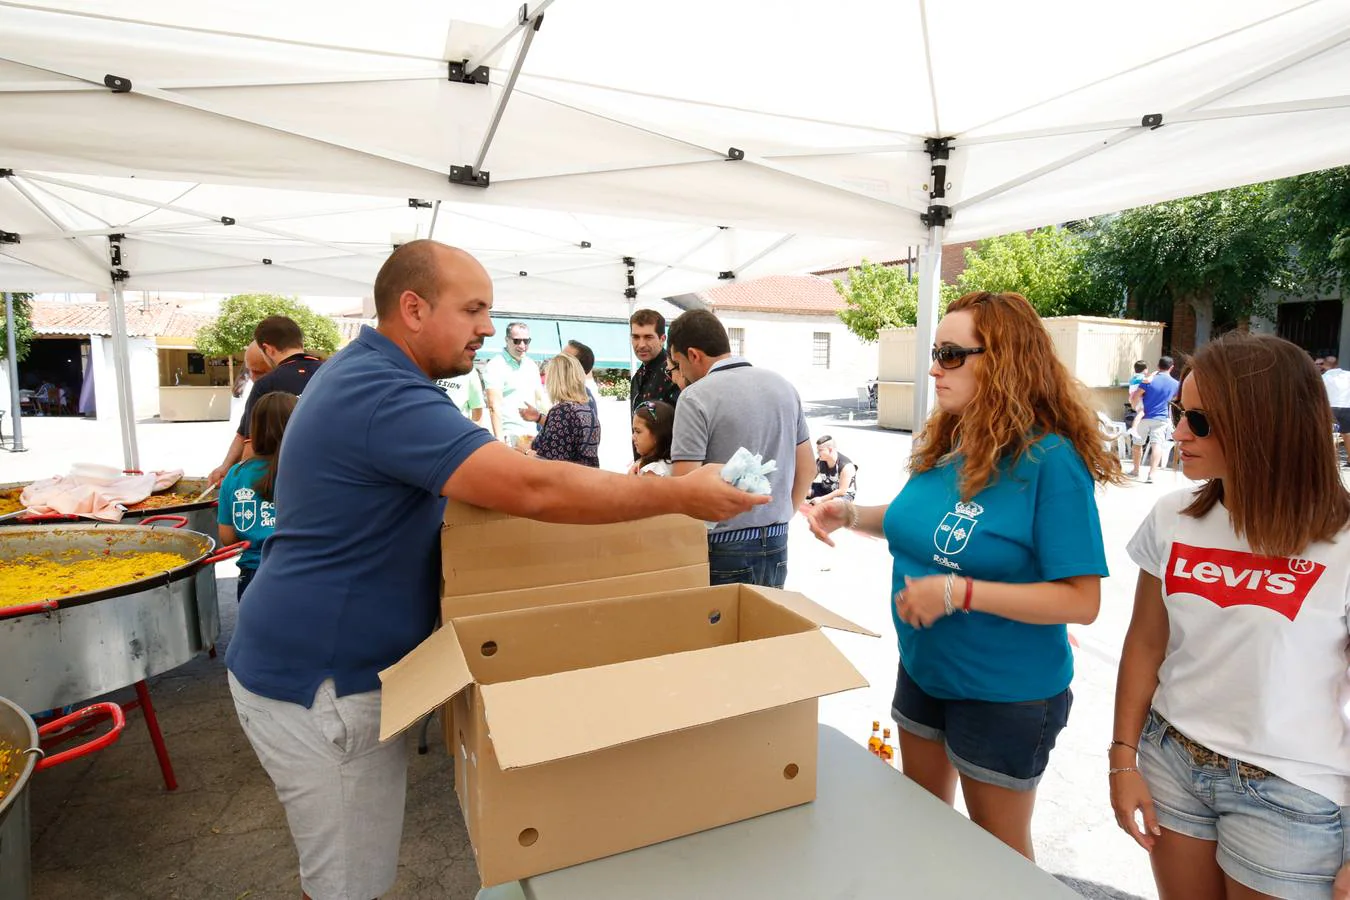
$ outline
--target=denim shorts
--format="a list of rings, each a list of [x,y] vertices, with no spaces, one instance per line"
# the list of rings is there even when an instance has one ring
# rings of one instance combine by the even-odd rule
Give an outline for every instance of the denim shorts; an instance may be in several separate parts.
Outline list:
[[[1197,766],[1189,752],[1166,730],[1168,723],[1151,710],[1139,742],[1139,768],[1151,793],[1159,824],[1173,832],[1217,843],[1216,858],[1225,874],[1247,887],[1282,900],[1330,900],[1333,881],[1339,868],[1350,859],[1350,813],[1329,799],[1271,774],[1263,778],[1247,778],[1237,773],[1237,761],[1230,760],[1227,768]]]
[[[1057,737],[1067,723],[1073,696],[1069,689],[1046,699],[1021,702],[997,702],[974,700],[945,700],[928,695],[913,680],[902,663],[899,667],[892,716],[899,728],[918,737],[943,743],[948,757],[959,773],[974,780],[1017,791],[1030,791],[1036,787],[1046,768]]]

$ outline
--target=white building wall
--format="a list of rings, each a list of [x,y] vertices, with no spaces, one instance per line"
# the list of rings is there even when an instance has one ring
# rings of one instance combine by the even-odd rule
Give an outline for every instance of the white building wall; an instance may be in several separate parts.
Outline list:
[[[158,354],[154,338],[134,337],[128,340],[132,394],[136,418],[141,419],[157,416],[159,412],[159,377]],[[118,408],[117,385],[112,339],[105,336],[91,336],[91,362],[95,375],[95,396],[98,419],[115,420]]]
[[[714,310],[725,327],[743,329],[745,356],[753,364],[776,371],[791,381],[805,400],[857,398],[857,389],[877,377],[878,350],[876,344],[868,345],[852,334],[836,316],[802,315]],[[830,337],[830,359],[828,369],[812,365],[815,333],[828,333]]]

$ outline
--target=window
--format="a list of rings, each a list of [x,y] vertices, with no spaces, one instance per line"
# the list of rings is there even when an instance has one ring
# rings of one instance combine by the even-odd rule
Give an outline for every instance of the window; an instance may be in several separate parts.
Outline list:
[[[828,369],[830,365],[830,345],[831,335],[827,332],[814,332],[813,337],[812,367]]]
[[[744,347],[745,337],[743,328],[728,328],[727,330],[730,346],[730,351],[733,356],[744,356],[745,352]]]

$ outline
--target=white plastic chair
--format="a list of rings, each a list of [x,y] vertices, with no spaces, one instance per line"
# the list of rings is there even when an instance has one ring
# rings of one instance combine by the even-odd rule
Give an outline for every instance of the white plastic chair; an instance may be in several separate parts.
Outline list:
[[[1103,438],[1104,449],[1110,450],[1114,444],[1119,458],[1129,458],[1129,451],[1126,425],[1122,422],[1111,420],[1104,412],[1098,411],[1099,428]]]

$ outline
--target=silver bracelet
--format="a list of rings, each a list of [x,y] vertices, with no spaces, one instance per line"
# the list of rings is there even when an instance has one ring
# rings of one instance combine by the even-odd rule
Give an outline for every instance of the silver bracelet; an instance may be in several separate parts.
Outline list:
[[[1133,772],[1138,773],[1140,770],[1136,767],[1121,767],[1117,768],[1108,768],[1108,776],[1123,773]]]
[[[943,599],[945,611],[945,615],[950,615],[955,612],[955,608],[952,603],[952,590],[955,579],[955,575],[949,572],[946,576],[944,587],[944,595]]]

